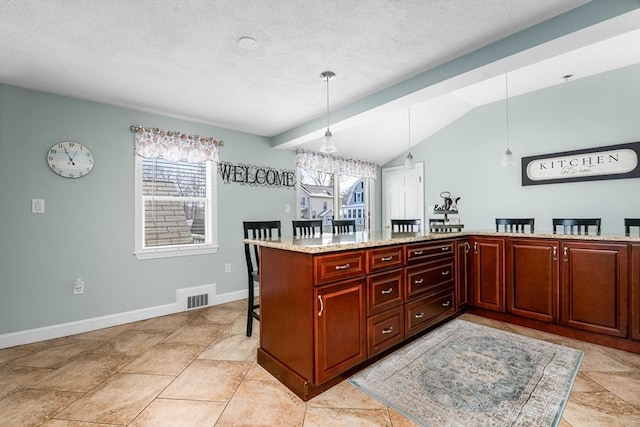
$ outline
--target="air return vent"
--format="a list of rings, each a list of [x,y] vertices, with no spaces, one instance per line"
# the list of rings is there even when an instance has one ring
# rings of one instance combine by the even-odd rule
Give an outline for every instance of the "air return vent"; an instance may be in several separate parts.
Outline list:
[[[176,290],[176,299],[179,306],[183,311],[208,306],[212,303],[216,292],[216,288],[215,283],[211,285],[206,285],[188,288],[184,288]]]
[[[190,309],[205,306],[209,305],[208,304],[208,294],[199,294],[201,295],[196,295],[188,296],[187,299],[187,305],[186,309]]]

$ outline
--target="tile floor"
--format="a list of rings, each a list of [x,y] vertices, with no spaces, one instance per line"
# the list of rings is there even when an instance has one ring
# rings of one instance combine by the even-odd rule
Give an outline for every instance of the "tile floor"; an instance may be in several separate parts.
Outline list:
[[[411,421],[344,382],[306,403],[299,399],[256,363],[256,350],[259,340],[257,322],[251,339],[245,336],[245,300],[152,319],[67,337],[0,350],[0,426],[90,427],[119,426],[187,427],[192,426],[416,426]],[[640,426],[640,355],[615,350],[517,326],[465,314],[462,319],[580,349],[586,354],[559,426]]]

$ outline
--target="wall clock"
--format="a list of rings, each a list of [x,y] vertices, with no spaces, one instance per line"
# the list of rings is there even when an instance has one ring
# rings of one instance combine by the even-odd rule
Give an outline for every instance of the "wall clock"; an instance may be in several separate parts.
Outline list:
[[[93,157],[90,151],[84,145],[74,142],[61,142],[53,145],[49,150],[47,157],[47,161],[50,168],[58,175],[68,178],[80,178],[90,173],[94,165]]]

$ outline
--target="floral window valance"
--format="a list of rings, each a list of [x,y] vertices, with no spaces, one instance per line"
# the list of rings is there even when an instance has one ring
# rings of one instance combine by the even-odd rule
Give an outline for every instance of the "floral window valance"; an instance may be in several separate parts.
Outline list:
[[[210,160],[219,162],[218,146],[224,145],[224,142],[211,137],[205,137],[197,135],[190,135],[182,132],[137,126],[131,126],[131,131],[135,133],[135,153],[140,156],[146,158],[162,158],[172,162],[185,161],[191,163],[197,163]]]
[[[317,152],[298,149],[297,152],[297,158],[296,165],[301,168],[317,171],[355,177],[376,179],[378,164],[360,160],[349,159],[338,157],[328,154]]]

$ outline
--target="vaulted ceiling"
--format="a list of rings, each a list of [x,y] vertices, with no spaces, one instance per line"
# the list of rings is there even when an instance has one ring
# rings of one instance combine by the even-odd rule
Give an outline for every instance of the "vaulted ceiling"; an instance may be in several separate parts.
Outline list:
[[[338,75],[330,83],[331,128],[339,145],[339,154],[384,163],[475,107],[505,97],[505,73],[509,73],[509,92],[512,96],[562,82],[562,75],[572,74],[577,78],[640,62],[640,17],[638,9],[574,29],[552,40],[542,40],[453,77],[442,67],[472,55],[548,20],[592,6],[588,0],[267,0],[157,0],[153,1],[97,0],[0,0],[0,82],[8,84],[201,122],[272,138],[276,149],[317,148],[326,127],[327,88],[319,73],[329,69]],[[238,42],[245,36],[256,41],[248,46]],[[411,143],[408,131],[409,105],[411,109]]]

